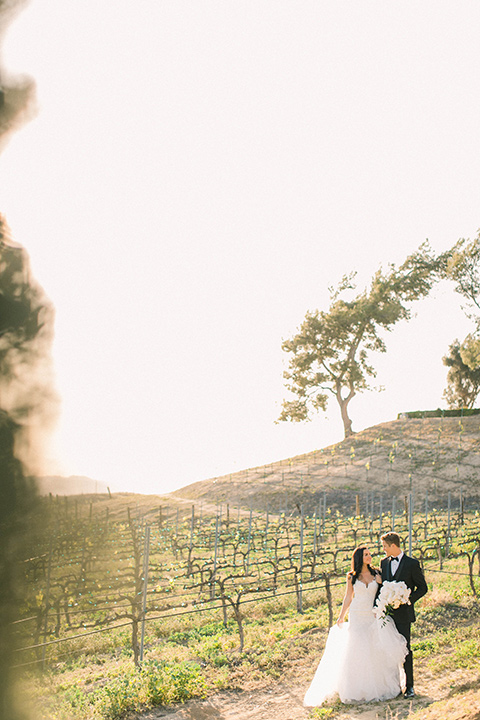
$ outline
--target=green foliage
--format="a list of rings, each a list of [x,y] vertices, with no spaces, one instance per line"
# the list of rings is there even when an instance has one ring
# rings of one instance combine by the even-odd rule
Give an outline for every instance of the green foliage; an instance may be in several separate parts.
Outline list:
[[[223,640],[220,636],[206,638],[201,644],[199,648],[196,652],[197,657],[204,662],[216,667],[222,667],[230,664],[230,661],[226,652],[225,652]]]
[[[480,414],[480,409],[470,408],[462,408],[460,409],[454,409],[446,410],[440,409],[425,411],[412,411],[399,413],[398,419],[404,418],[419,419],[441,417],[466,417]]]
[[[121,677],[116,678],[104,686],[100,691],[92,693],[89,698],[90,703],[95,705],[99,712],[101,717],[110,720],[121,717],[129,711],[137,711],[144,707],[150,707],[158,705],[166,705],[178,702],[184,702],[193,697],[204,697],[206,690],[206,683],[200,672],[198,665],[191,663],[170,664],[165,662],[152,660],[144,663],[140,671],[133,670]]]
[[[309,720],[325,720],[329,718],[334,718],[339,714],[344,715],[345,706],[338,700],[331,703],[327,704],[321,707],[317,707],[312,709],[309,715]]]
[[[328,312],[322,311],[307,312],[305,319],[298,332],[292,339],[284,341],[282,345],[283,350],[291,354],[289,368],[284,374],[287,389],[295,395],[294,400],[284,400],[280,421],[290,420],[297,421],[309,420],[311,411],[326,410],[329,397],[334,396],[340,407],[346,438],[352,433],[351,422],[347,411],[349,402],[357,393],[370,389],[369,378],[375,377],[376,372],[369,360],[369,352],[386,352],[386,345],[381,333],[389,330],[400,320],[410,318],[410,310],[407,304],[427,295],[434,281],[436,265],[429,252],[429,247],[425,243],[397,269],[393,264],[387,272],[377,271],[371,281],[370,287],[350,300],[342,297],[355,289],[355,273],[344,276],[337,289],[331,289],[331,302]]]
[[[442,276],[455,282],[455,291],[466,300],[466,305],[463,309],[468,317],[474,321],[476,328],[475,332],[468,334],[461,345],[457,339],[450,347],[450,354],[443,358],[445,364],[449,367],[448,378],[448,385],[444,395],[448,402],[450,407],[472,407],[480,389],[480,245],[480,232],[473,240],[461,239],[448,251],[441,256]]]
[[[460,350],[461,359],[470,370],[473,371],[479,370],[480,366],[480,336],[473,334],[468,334],[462,344]]]
[[[420,659],[422,657],[429,657],[432,653],[437,652],[439,647],[438,642],[429,638],[424,639],[412,642],[412,651],[414,652],[416,659]]]
[[[480,367],[473,369],[469,365],[465,363],[462,351],[465,346],[460,344],[457,339],[449,346],[449,354],[443,357],[443,362],[449,368],[447,376],[447,387],[444,392],[444,396],[450,408],[472,408],[480,391]]]
[[[480,652],[478,640],[477,638],[472,638],[461,643],[455,650],[455,661],[457,667],[468,668],[478,668],[480,661]]]
[[[234,627],[231,623],[225,628],[222,622],[214,622],[212,621],[200,626],[196,626],[192,628],[181,631],[173,632],[168,635],[168,643],[188,644],[192,641],[197,641],[203,638],[216,637],[220,634],[224,634],[227,632],[233,632]]]
[[[455,291],[467,301],[466,313],[468,317],[474,319],[478,328],[480,319],[478,315],[480,308],[480,233],[472,240],[462,238],[454,245],[452,249],[440,256],[441,272],[443,277],[452,280],[455,284]]]

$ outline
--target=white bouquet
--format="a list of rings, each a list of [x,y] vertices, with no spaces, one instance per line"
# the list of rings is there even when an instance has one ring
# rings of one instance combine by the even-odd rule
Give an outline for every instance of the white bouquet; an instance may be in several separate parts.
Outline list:
[[[394,610],[404,604],[411,604],[409,599],[411,591],[403,581],[398,582],[392,581],[385,581],[382,585],[376,604],[373,609],[373,611],[376,617],[385,621],[386,616],[391,615]]]

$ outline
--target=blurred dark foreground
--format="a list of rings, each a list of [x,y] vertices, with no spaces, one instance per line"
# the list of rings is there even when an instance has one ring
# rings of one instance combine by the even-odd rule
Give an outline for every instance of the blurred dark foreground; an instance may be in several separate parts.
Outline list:
[[[36,490],[32,475],[41,467],[42,433],[46,432],[54,414],[55,398],[51,388],[50,351],[53,329],[53,310],[39,285],[34,281],[30,272],[27,253],[12,241],[5,219],[0,214],[0,720],[25,720],[26,714],[20,706],[22,695],[17,684],[15,641],[12,624],[17,618],[17,607],[22,596],[21,571],[22,564],[35,549],[29,546],[30,527],[36,520]],[[14,131],[31,116],[34,103],[34,84],[30,79],[9,77],[0,67],[0,151]],[[0,41],[16,13],[26,4],[21,0],[0,0]]]

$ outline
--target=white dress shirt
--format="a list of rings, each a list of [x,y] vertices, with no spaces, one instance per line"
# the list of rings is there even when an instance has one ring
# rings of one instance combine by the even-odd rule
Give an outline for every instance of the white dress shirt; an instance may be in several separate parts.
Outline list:
[[[394,557],[392,557],[391,564],[391,571],[392,575],[395,575],[396,571],[398,570],[399,564],[405,552],[401,551],[398,556]]]

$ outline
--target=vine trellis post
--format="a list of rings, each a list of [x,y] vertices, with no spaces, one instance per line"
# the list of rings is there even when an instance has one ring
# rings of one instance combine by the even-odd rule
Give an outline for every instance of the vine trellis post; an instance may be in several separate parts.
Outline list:
[[[451,536],[451,492],[448,492],[448,500],[447,523],[446,547],[445,552],[447,558],[450,552]]]
[[[425,501],[425,524],[424,537],[426,541],[428,538],[428,489],[426,490]]]
[[[409,555],[411,555],[413,546],[412,538],[413,518],[413,497],[412,493],[409,493],[408,498],[408,539]]]
[[[304,549],[304,506],[302,503],[301,508],[301,517],[300,540],[300,582],[298,598],[298,612],[301,613],[303,612],[303,571]]]
[[[150,541],[150,527],[148,524],[145,529],[144,551],[143,564],[143,581],[142,604],[142,616],[141,637],[139,659],[139,663],[143,662],[144,642],[145,628],[146,606],[147,599],[148,577],[149,555]]]

